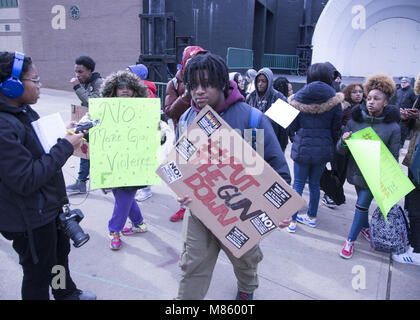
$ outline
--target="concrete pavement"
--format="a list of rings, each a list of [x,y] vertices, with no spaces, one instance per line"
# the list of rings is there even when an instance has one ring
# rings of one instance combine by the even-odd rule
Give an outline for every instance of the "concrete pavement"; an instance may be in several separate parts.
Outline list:
[[[298,225],[295,235],[279,229],[261,242],[264,258],[259,267],[260,285],[253,297],[259,300],[283,299],[288,300],[300,299],[305,300],[349,300],[420,299],[420,267],[400,264],[391,261],[389,255],[371,250],[368,242],[361,235],[356,242],[353,258],[349,260],[342,259],[339,254],[351,225],[356,197],[353,186],[346,183],[345,188],[347,203],[335,209],[330,209],[320,204],[316,228]],[[157,300],[172,299],[176,296],[180,272],[177,262],[181,247],[182,222],[172,223],[168,217],[179,208],[174,193],[164,183],[152,187],[153,197],[139,204],[149,228],[148,232],[123,238],[123,248],[116,252],[109,250],[107,223],[112,213],[114,200],[111,193],[105,194],[100,190],[92,190],[86,195],[70,196],[72,207],[81,209],[86,215],[80,226],[92,237],[83,247],[71,249],[70,264],[72,276],[79,288],[89,290],[97,294],[98,299],[123,300]],[[0,300],[20,299],[21,267],[9,241],[0,236]],[[237,288],[234,274],[228,258],[221,252],[215,268],[212,281],[206,299],[230,300],[235,298]],[[34,106],[41,116],[59,111],[67,123],[70,118],[70,103],[79,104],[75,93],[43,88],[39,102]],[[71,157],[63,168],[67,183],[73,183],[79,168],[79,158]],[[292,164],[289,144],[286,155],[292,175]],[[306,187],[303,197],[308,201],[308,191]],[[373,202],[370,212],[376,207]]]

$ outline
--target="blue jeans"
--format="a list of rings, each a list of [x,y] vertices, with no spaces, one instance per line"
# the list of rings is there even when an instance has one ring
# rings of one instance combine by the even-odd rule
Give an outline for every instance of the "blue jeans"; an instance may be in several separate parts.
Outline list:
[[[84,182],[88,180],[88,178],[90,171],[90,160],[88,159],[81,158],[80,161],[80,166],[78,176],[78,180]]]
[[[363,227],[369,228],[368,214],[370,205],[373,199],[373,196],[369,189],[366,189],[355,186],[357,197],[355,213],[352,225],[350,232],[348,236],[348,240],[352,241],[356,240],[360,232]]]
[[[309,178],[309,190],[310,194],[309,201],[308,216],[313,217],[313,218],[317,216],[318,207],[320,198],[320,179],[325,167],[325,163],[319,164],[306,164],[294,162],[294,178],[293,189],[300,195],[302,195],[305,185],[307,178]],[[295,222],[297,215],[297,213],[292,217]]]

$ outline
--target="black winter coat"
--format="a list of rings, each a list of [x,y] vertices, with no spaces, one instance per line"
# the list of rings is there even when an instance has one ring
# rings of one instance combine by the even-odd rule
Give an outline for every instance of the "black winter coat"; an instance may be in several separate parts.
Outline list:
[[[17,107],[9,105],[0,97],[0,112],[7,112],[21,122],[17,122],[23,129],[24,134],[21,142],[20,131],[16,129],[16,124],[2,118],[0,122],[0,231],[15,232],[23,232],[28,230],[22,215],[25,215],[32,230],[52,222],[62,210],[62,204],[63,198],[59,199],[59,194],[66,196],[64,180],[61,169],[74,150],[72,145],[65,139],[59,139],[56,145],[52,147],[49,153],[45,154],[32,128],[31,123],[39,118],[38,114],[28,105]]]
[[[353,133],[370,126],[382,140],[398,163],[400,144],[400,128],[398,124],[400,120],[400,114],[399,110],[396,106],[388,105],[384,108],[383,114],[379,117],[373,117],[369,115],[365,104],[360,104],[352,108],[352,119],[347,124],[344,130],[344,132],[352,131]],[[347,169],[347,179],[349,183],[362,188],[367,189],[369,188],[353,157],[350,156]],[[343,155],[346,155],[350,153],[348,147],[344,146],[341,137],[336,146],[338,152]]]

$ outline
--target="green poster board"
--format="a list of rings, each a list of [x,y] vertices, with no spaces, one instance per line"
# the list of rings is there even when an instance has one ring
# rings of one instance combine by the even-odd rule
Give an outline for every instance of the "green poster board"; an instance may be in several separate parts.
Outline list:
[[[365,180],[377,203],[386,219],[388,213],[391,208],[395,204],[411,191],[415,188],[409,179],[391,153],[376,133],[370,126],[357,132],[353,133],[350,139],[345,140]]]
[[[99,125],[89,130],[90,160],[90,168],[91,188],[110,188],[126,186],[136,186],[160,184],[160,177],[154,172],[160,163],[160,133],[158,129],[158,125],[160,118],[160,100],[156,98],[91,98],[89,102],[89,112],[92,119],[100,119]]]

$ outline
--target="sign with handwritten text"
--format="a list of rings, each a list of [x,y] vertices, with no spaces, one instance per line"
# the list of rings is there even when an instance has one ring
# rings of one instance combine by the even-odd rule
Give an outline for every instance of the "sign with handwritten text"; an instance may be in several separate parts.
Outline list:
[[[391,153],[376,133],[370,126],[357,132],[353,133],[350,139],[345,140],[361,172],[385,218],[392,207],[394,205],[414,188],[414,186],[399,165]]]
[[[160,177],[154,172],[160,163],[160,134],[158,128],[160,117],[160,100],[156,98],[91,98],[89,102],[89,111],[92,119],[100,119],[99,125],[89,130],[91,189],[130,186],[154,185],[160,184]]]

